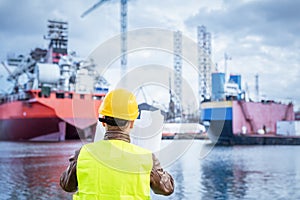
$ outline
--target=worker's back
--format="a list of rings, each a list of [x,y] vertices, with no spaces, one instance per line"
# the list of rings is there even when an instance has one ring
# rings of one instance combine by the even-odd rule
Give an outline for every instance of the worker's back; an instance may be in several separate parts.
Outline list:
[[[150,199],[150,174],[153,162],[151,152],[140,147],[121,140],[102,140],[95,143],[87,144],[81,149],[77,163],[78,192],[73,195],[74,199]]]

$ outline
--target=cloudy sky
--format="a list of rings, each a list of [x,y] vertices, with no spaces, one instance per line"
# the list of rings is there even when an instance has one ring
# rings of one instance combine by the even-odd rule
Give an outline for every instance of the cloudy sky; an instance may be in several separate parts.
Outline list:
[[[149,27],[161,28],[171,30],[180,30],[186,36],[196,41],[197,37],[196,31],[198,25],[205,25],[207,29],[212,35],[212,56],[213,62],[218,64],[218,71],[224,70],[224,53],[226,52],[232,59],[228,61],[228,72],[242,74],[243,86],[247,83],[250,92],[254,96],[255,74],[259,74],[260,93],[263,97],[283,101],[293,101],[296,105],[296,109],[300,109],[300,40],[299,36],[300,30],[300,1],[296,0],[238,0],[189,0],[185,1],[179,0],[154,0],[150,1],[144,0],[130,0],[128,4],[128,30]],[[8,53],[23,54],[37,47],[46,47],[47,42],[42,39],[47,31],[46,27],[48,19],[60,19],[69,22],[69,49],[76,51],[80,56],[87,57],[98,45],[120,33],[119,0],[114,0],[101,6],[84,18],[79,17],[83,12],[98,1],[96,0],[67,0],[63,1],[55,0],[50,1],[32,0],[17,1],[13,0],[0,0],[0,39],[1,43],[0,58],[2,62]],[[0,66],[2,83],[4,82],[6,71]],[[9,84],[1,84],[1,90],[8,88]]]

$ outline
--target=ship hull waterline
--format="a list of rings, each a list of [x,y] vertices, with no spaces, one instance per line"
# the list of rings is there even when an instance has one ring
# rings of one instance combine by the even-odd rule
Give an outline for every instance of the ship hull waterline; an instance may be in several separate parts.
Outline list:
[[[93,133],[95,132],[97,123],[90,125],[87,129],[83,130],[79,129],[72,125],[65,122],[58,118],[31,118],[26,119],[16,119],[0,120],[0,140],[15,141],[33,140],[42,141],[62,141],[70,139],[91,138],[93,137]],[[77,119],[78,122],[81,119]]]
[[[210,127],[208,129],[208,137],[213,144],[216,145],[224,146],[241,145],[300,145],[300,137],[298,136],[282,136],[270,134],[266,134],[262,135],[258,134],[242,134],[244,133],[237,134],[233,134],[231,130],[232,126],[231,127],[232,122],[230,121],[211,121]],[[219,129],[223,124],[222,132],[214,131]]]
[[[300,145],[300,135],[277,135],[276,124],[279,121],[290,121],[294,120],[293,104],[285,104],[270,102],[264,103],[256,102],[234,101],[221,101],[219,102],[208,102],[201,105],[202,111],[201,121],[208,121],[209,125],[207,128],[207,134],[212,143],[219,145]]]

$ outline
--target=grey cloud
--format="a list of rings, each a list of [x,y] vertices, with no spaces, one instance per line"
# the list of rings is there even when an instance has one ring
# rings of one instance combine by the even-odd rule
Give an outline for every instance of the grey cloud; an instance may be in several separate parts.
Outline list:
[[[30,4],[29,1],[17,1],[11,0],[13,1],[3,1],[0,5],[0,22],[1,32],[8,35],[12,36],[16,34],[32,34],[35,30],[39,30],[42,24],[43,24],[42,17],[44,14],[42,9],[40,9],[42,3],[44,2],[40,1],[40,3]]]
[[[187,19],[185,22],[188,27],[195,27],[196,25],[203,24],[208,26],[212,30],[218,33],[231,34],[240,38],[245,36],[243,35],[256,35],[262,37],[264,42],[268,45],[293,45],[296,37],[297,38],[300,31],[300,23],[298,19],[300,18],[300,12],[298,12],[298,8],[300,8],[300,1],[253,1],[246,3],[230,2],[230,5],[227,0],[225,4],[225,9],[219,10],[210,10],[207,8],[203,8],[199,10],[198,14]]]

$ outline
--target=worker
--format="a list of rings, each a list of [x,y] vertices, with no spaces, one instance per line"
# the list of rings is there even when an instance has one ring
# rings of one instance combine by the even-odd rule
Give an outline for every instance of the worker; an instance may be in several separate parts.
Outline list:
[[[167,172],[163,170],[158,159],[149,151],[143,148],[130,143],[130,132],[134,125],[135,120],[139,114],[138,107],[135,96],[130,92],[124,89],[117,89],[108,93],[105,98],[99,109],[99,120],[105,128],[106,132],[103,140],[86,144],[69,159],[70,162],[68,167],[62,174],[60,178],[60,184],[63,190],[70,192],[75,192],[72,199],[107,199],[111,200],[118,199],[150,199],[150,187],[155,194],[168,195],[172,194],[174,190],[174,182],[172,176]]]

